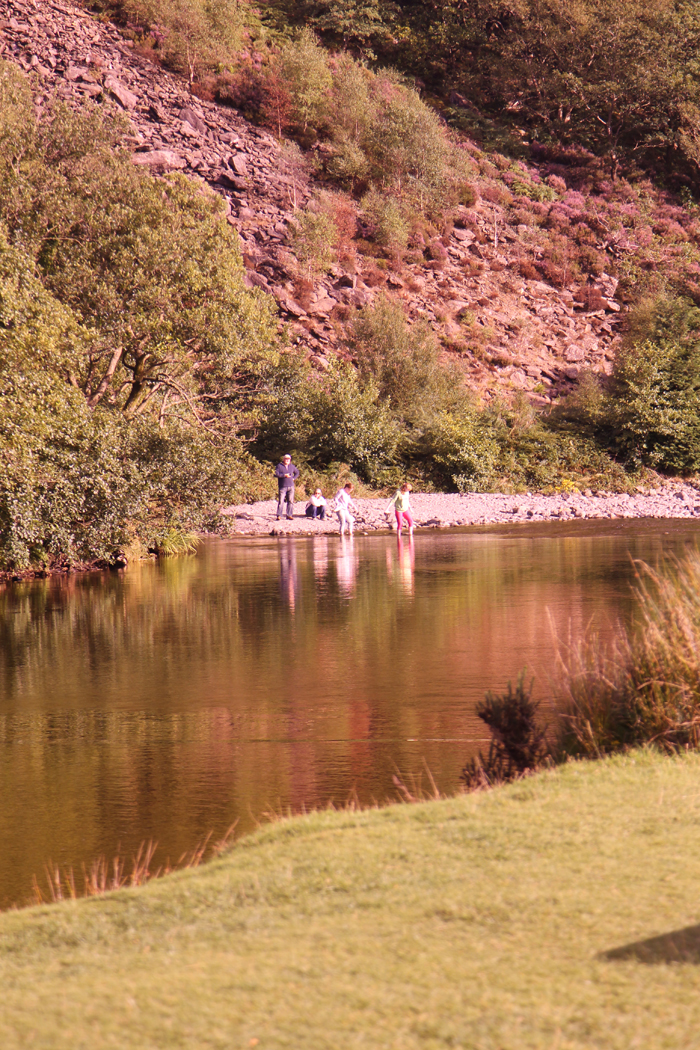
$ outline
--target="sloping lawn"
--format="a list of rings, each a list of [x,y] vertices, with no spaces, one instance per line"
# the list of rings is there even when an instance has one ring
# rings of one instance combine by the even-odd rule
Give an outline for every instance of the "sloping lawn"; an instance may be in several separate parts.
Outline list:
[[[239,842],[226,856],[204,867],[110,896],[0,915],[0,1048],[90,1049],[131,1048],[346,1050],[353,1048],[521,1050],[528,1048],[700,1048],[700,965],[603,960],[598,953],[700,922],[700,757],[663,758],[645,751],[623,758],[568,766],[494,792],[360,813],[321,813],[272,825]]]

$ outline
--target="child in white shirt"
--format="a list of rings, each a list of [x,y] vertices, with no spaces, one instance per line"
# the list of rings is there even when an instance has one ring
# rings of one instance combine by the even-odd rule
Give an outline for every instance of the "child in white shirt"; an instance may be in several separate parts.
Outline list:
[[[357,510],[351,497],[353,486],[349,482],[337,491],[335,498],[335,505],[339,521],[339,532],[342,535],[346,527],[349,534],[352,534],[355,520],[351,512],[351,508]]]

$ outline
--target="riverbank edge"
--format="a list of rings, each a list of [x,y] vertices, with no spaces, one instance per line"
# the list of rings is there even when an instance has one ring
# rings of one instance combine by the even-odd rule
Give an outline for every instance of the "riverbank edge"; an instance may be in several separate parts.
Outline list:
[[[668,483],[643,493],[591,493],[575,491],[551,494],[529,493],[511,495],[500,493],[412,493],[411,506],[416,528],[443,530],[481,526],[590,520],[646,519],[669,520],[700,520],[700,481]],[[330,500],[326,521],[312,520],[305,516],[306,500],[297,502],[293,519],[277,520],[275,499],[246,504],[233,505],[221,508],[222,533],[204,533],[201,538],[249,536],[297,536],[338,533],[338,523]],[[128,558],[118,551],[114,561],[108,562],[104,559],[18,569],[0,569],[0,585],[78,574],[119,571],[128,568]],[[386,497],[355,498],[357,533],[390,532],[396,529],[393,514],[389,511]]]

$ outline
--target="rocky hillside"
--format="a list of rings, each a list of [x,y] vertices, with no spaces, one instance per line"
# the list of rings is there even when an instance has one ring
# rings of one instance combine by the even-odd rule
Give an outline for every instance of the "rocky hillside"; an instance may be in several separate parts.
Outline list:
[[[523,262],[523,256],[538,258],[536,214],[526,212],[516,225],[508,178],[489,165],[474,163],[476,200],[472,207],[458,206],[436,243],[416,260],[415,252],[398,264],[367,254],[361,219],[350,233],[342,258],[321,277],[311,275],[296,261],[289,224],[320,188],[298,157],[266,131],[253,126],[232,109],[193,96],[186,83],[144,57],[117,29],[60,0],[0,0],[0,57],[18,64],[33,78],[36,108],[40,111],[48,92],[57,92],[72,107],[89,100],[120,109],[129,117],[130,129],[124,143],[133,153],[133,161],[156,173],[176,168],[210,185],[228,201],[228,221],[240,234],[249,283],[273,295],[296,343],[319,369],[326,369],[329,355],[345,352],[344,329],[353,307],[361,307],[383,293],[402,301],[410,319],[424,318],[434,327],[447,354],[460,359],[472,387],[485,396],[524,390],[533,402],[545,405],[570,387],[582,369],[610,371],[622,309],[615,299],[618,281],[612,274],[621,252],[632,250],[617,237],[597,246],[611,264],[585,285],[560,279],[556,288]],[[517,175],[529,186],[545,186],[546,171],[520,163]],[[567,211],[566,184],[559,176],[556,196]]]

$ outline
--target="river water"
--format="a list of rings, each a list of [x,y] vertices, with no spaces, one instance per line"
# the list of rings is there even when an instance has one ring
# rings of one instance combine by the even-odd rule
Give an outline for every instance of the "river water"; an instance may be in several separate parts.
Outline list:
[[[176,859],[211,831],[218,836],[237,820],[237,833],[247,831],[267,815],[356,798],[363,802],[395,797],[394,772],[411,784],[430,770],[440,790],[454,793],[464,761],[487,741],[473,708],[488,689],[499,690],[527,665],[545,714],[551,711],[557,644],[596,629],[603,637],[633,614],[633,558],[653,563],[696,544],[700,533],[692,522],[593,522],[418,534],[412,545],[393,536],[258,538],[206,542],[196,557],[143,564],[121,574],[96,574],[0,587],[0,905],[24,901],[49,861],[77,871],[99,855],[130,854],[145,840],[158,841],[157,860]]]

